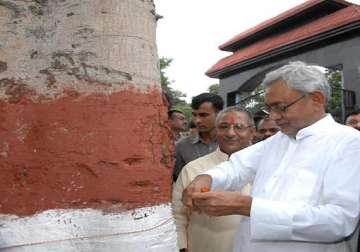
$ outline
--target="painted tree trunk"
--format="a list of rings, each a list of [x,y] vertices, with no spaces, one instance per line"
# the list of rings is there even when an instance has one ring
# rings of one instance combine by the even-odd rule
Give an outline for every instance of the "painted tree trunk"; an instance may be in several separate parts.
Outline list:
[[[170,208],[171,172],[170,143],[166,126],[166,109],[161,98],[161,93],[157,51],[155,39],[156,21],[153,0],[44,0],[22,1],[0,0],[0,251],[176,251],[175,229]]]

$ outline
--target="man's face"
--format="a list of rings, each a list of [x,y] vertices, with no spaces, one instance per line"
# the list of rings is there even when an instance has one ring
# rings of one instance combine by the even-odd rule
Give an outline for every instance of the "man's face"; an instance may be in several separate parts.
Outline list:
[[[178,112],[174,112],[171,117],[170,121],[171,125],[171,128],[174,130],[180,131],[184,131],[186,130],[187,122],[186,118],[184,114]]]
[[[259,123],[258,128],[258,132],[260,140],[264,140],[269,137],[274,135],[279,131],[279,127],[276,125],[275,121],[269,118],[263,118]]]
[[[232,111],[225,114],[222,119],[218,123],[216,130],[216,135],[220,150],[225,153],[229,155],[246,147],[250,145],[256,133],[253,125],[251,125],[246,114],[241,112]]]
[[[346,121],[346,125],[347,125],[354,128],[358,130],[360,130],[360,114],[354,114],[356,115],[352,115],[348,117]]]
[[[216,111],[211,102],[205,102],[200,105],[198,109],[193,109],[192,112],[192,119],[197,128],[199,133],[205,132],[209,132],[214,129],[215,125]]]
[[[269,117],[274,120],[281,131],[285,134],[291,137],[296,136],[297,132],[302,129],[310,125],[316,121],[316,117],[319,113],[319,105],[315,106],[310,94],[305,96],[300,92],[296,90],[289,88],[283,80],[276,81],[266,89],[265,96],[265,104],[271,108]],[[294,103],[283,111],[277,108],[285,107],[292,103]]]

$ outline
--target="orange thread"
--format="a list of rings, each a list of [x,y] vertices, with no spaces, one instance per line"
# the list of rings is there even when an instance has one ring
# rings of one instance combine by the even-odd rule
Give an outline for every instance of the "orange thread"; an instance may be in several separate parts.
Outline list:
[[[208,192],[211,190],[207,187],[203,187],[199,190],[204,193],[204,192]]]

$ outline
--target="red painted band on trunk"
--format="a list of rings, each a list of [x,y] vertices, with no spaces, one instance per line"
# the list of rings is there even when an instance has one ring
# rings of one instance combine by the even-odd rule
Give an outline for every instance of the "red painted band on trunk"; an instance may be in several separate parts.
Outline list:
[[[110,208],[115,206],[125,209],[170,202],[172,156],[170,152],[172,147],[166,122],[167,115],[159,90],[153,90],[146,93],[141,93],[131,89],[109,95],[95,94],[88,96],[69,96],[56,100],[35,103],[24,96],[16,102],[0,102],[0,213],[6,214],[29,215],[43,210],[61,208]]]

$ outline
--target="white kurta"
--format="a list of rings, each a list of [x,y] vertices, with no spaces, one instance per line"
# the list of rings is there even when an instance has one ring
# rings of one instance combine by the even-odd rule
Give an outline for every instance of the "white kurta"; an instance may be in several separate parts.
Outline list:
[[[253,199],[251,209],[250,218],[243,218],[236,237],[234,252],[340,252],[355,251],[357,234],[353,234],[359,219],[360,207],[360,133],[352,128],[336,123],[331,116],[327,116],[310,126],[299,131],[295,140],[280,132],[266,140],[233,154],[228,162],[223,163],[205,173],[211,175],[213,179],[212,190],[228,190],[245,184],[253,181],[252,194]]]
[[[179,248],[189,248],[189,252],[228,252],[232,251],[235,233],[239,225],[241,216],[237,215],[218,217],[210,217],[204,214],[200,214],[194,213],[190,214],[181,202],[182,192],[196,176],[214,166],[228,159],[228,155],[217,149],[216,151],[197,159],[187,164],[182,170],[174,186],[173,193],[173,212],[177,229],[178,243]],[[245,195],[249,195],[249,186],[245,186],[241,192]]]

